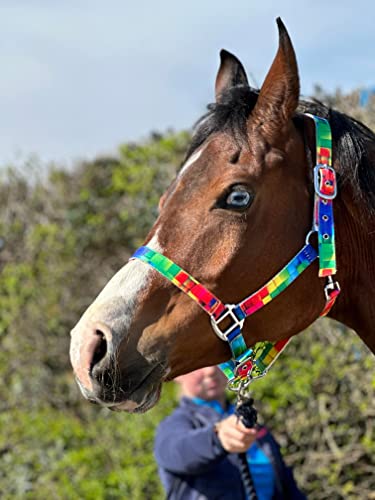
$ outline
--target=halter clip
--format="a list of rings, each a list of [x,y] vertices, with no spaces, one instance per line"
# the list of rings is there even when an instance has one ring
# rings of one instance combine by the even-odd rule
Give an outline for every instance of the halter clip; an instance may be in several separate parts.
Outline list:
[[[326,300],[328,301],[332,299],[337,296],[340,292],[341,290],[340,286],[338,282],[333,280],[331,276],[328,276],[328,282],[324,288],[324,292]]]

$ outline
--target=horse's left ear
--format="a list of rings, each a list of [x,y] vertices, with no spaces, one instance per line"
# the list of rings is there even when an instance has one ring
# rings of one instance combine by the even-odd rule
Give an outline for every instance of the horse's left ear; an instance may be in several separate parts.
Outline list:
[[[251,114],[251,123],[259,127],[266,139],[271,143],[278,137],[285,126],[291,119],[295,112],[298,105],[300,88],[298,70],[295,54],[291,41],[286,28],[280,18],[276,18],[279,32],[279,48],[269,71],[261,88],[259,96],[255,107]]]
[[[220,66],[216,78],[215,89],[216,101],[220,103],[223,92],[232,87],[239,85],[248,85],[248,81],[246,73],[242,64],[235,56],[226,50],[222,49],[220,53]]]

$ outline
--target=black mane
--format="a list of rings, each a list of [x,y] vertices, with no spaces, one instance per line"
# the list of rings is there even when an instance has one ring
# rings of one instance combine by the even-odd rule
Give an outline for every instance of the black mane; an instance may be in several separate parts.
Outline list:
[[[348,182],[352,185],[356,197],[364,202],[370,212],[375,212],[375,135],[370,129],[360,122],[342,113],[332,109],[317,101],[309,101],[301,100],[296,114],[296,127],[302,127],[301,113],[310,113],[327,119],[331,125],[333,140],[333,155],[339,160],[340,166],[339,180],[340,184]],[[230,89],[223,95],[220,103],[209,104],[207,113],[196,123],[192,140],[187,154],[187,158],[211,135],[218,132],[227,132],[237,141],[239,146],[247,144],[247,120],[255,105],[259,94],[258,90],[241,85]]]

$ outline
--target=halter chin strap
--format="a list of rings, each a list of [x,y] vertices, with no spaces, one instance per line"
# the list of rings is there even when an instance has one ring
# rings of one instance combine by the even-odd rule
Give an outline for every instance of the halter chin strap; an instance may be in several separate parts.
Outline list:
[[[147,263],[195,301],[198,305],[210,315],[213,330],[220,339],[228,342],[233,356],[230,360],[219,365],[229,381],[229,388],[236,391],[248,385],[252,380],[264,376],[270,367],[287,344],[290,338],[274,342],[261,341],[249,348],[246,343],[242,334],[242,330],[245,319],[266,305],[283,291],[319,256],[319,277],[327,277],[327,282],[324,289],[326,304],[320,316],[327,315],[340,292],[339,284],[331,278],[336,272],[335,238],[334,234],[333,201],[337,192],[336,176],[331,164],[332,160],[332,147],[331,130],[327,120],[311,115],[306,115],[314,120],[316,133],[316,154],[317,164],[314,169],[314,211],[312,228],[306,238],[306,244],[292,259],[289,263],[261,288],[237,304],[225,304],[188,273],[164,255],[146,246],[140,247],[132,257]],[[311,235],[316,232],[318,236],[318,253],[309,242]]]

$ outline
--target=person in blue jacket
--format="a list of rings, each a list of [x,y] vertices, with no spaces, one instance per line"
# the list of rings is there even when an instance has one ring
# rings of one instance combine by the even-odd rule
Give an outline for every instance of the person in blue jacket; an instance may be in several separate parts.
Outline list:
[[[180,385],[181,397],[179,405],[171,415],[162,421],[157,430],[155,442],[155,455],[159,469],[159,474],[169,500],[245,500],[246,496],[240,473],[238,454],[246,452],[250,469],[258,500],[284,499],[289,500],[305,500],[305,496],[297,487],[291,469],[287,467],[282,458],[278,444],[265,426],[258,426],[253,429],[247,429],[233,413],[233,406],[227,403],[225,392],[227,379],[216,366],[200,369],[177,378],[176,382]]]

